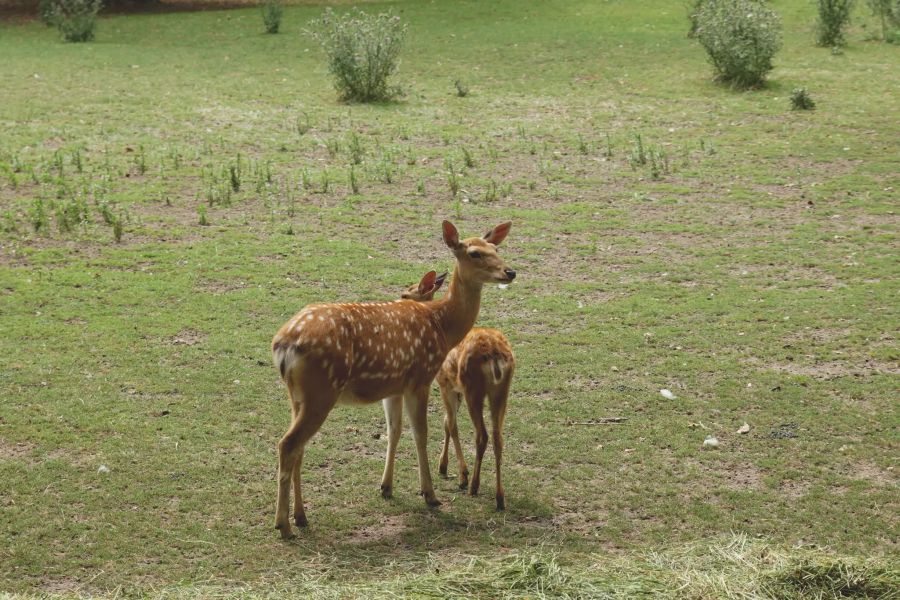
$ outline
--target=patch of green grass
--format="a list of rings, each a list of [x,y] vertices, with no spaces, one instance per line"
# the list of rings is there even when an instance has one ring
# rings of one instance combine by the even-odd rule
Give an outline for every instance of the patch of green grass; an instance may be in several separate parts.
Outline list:
[[[812,596],[855,572],[821,559],[806,571],[785,552],[740,574],[737,567],[770,552],[747,541],[722,580],[722,562],[697,563],[695,543],[734,531],[770,539],[773,548],[826,543],[846,565],[862,555],[896,559],[897,458],[896,156],[890,151],[900,133],[894,48],[862,42],[851,28],[844,58],[812,46],[808,2],[779,2],[786,42],[766,90],[740,94],[712,84],[702,51],[684,35],[684,11],[670,2],[503,2],[401,3],[410,30],[397,82],[416,91],[395,104],[362,106],[337,103],[317,47],[298,35],[263,36],[257,9],[104,17],[94,44],[68,45],[39,23],[0,24],[4,101],[0,111],[0,478],[1,589],[24,593],[46,591],[279,595],[285,575],[304,569],[296,588],[340,597],[447,587],[455,593],[529,595],[588,595],[634,580],[635,590],[676,589],[674,574],[696,570],[695,597],[722,597],[729,580]],[[513,343],[519,362],[507,417],[504,477],[509,509],[496,514],[489,484],[476,499],[459,493],[452,479],[435,481],[444,506],[431,512],[417,496],[415,457],[408,433],[400,444],[394,500],[384,502],[378,490],[385,440],[381,407],[338,407],[308,449],[303,473],[311,527],[285,546],[272,528],[277,441],[288,425],[290,410],[268,352],[271,336],[297,309],[310,302],[392,299],[429,269],[448,269],[452,259],[439,240],[439,221],[450,216],[466,236],[508,219],[515,224],[500,252],[520,275],[509,289],[485,288],[480,323],[501,328]],[[785,110],[791,90],[801,84],[816,90],[817,111],[801,114]],[[294,33],[321,11],[317,6],[286,6],[282,30]],[[449,60],[476,92],[461,99],[447,91]],[[441,431],[440,400],[433,396],[428,450],[436,459]],[[646,549],[664,547],[675,567],[654,567]],[[635,133],[642,135],[646,163],[631,169]],[[428,555],[455,558],[439,574],[430,572]],[[471,461],[472,426],[462,418],[461,435]],[[707,435],[719,437],[717,450],[702,449]],[[613,415],[627,420],[606,425],[591,424]],[[470,577],[472,590],[449,586]]]

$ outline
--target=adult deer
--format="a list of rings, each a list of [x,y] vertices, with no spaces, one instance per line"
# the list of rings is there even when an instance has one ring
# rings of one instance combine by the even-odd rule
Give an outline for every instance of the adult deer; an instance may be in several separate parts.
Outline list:
[[[386,398],[402,397],[409,416],[416,446],[421,493],[430,507],[440,504],[434,493],[427,455],[427,403],[430,385],[448,352],[462,340],[472,327],[479,312],[482,287],[488,282],[509,283],[515,278],[515,271],[509,269],[497,253],[496,247],[508,234],[511,223],[500,224],[481,238],[460,239],[456,228],[448,221],[443,221],[443,240],[457,258],[449,293],[440,301],[422,303],[410,300],[381,303],[309,305],[287,322],[272,339],[273,359],[288,389],[292,406],[293,418],[291,426],[279,442],[279,472],[275,525],[285,539],[293,536],[288,516],[291,482],[294,487],[294,523],[302,527],[308,523],[302,500],[300,471],[305,447],[337,403],[371,403]],[[382,486],[383,495],[390,496],[392,465],[386,465]],[[394,414],[402,409],[398,401],[385,403],[388,422],[396,422]],[[393,463],[393,453],[389,450],[387,462]]]
[[[510,343],[499,330],[486,328],[474,328],[466,336],[446,357],[437,376],[445,409],[443,445],[439,465],[440,475],[447,476],[449,457],[449,444],[452,439],[458,462],[460,489],[468,488],[471,495],[476,495],[479,489],[482,460],[487,447],[488,435],[483,416],[484,398],[488,398],[492,424],[492,438],[496,468],[496,505],[498,510],[505,510],[505,494],[501,479],[503,441],[502,432],[510,386],[516,363]],[[469,474],[460,443],[457,422],[457,415],[463,396],[475,429],[476,439],[476,460],[471,483],[468,478]],[[440,284],[432,285],[434,271],[425,275],[418,286],[411,286],[402,297],[421,301],[431,301]]]

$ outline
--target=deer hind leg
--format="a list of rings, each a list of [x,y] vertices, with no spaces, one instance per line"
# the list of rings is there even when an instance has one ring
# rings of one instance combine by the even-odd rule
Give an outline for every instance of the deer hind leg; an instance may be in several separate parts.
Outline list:
[[[388,499],[392,497],[392,490],[394,474],[394,467],[397,447],[402,431],[402,398],[399,396],[393,396],[384,399],[383,404],[387,426],[388,440],[384,472],[381,484],[381,490],[383,498]]]
[[[282,537],[286,539],[293,536],[288,518],[290,489],[293,481],[294,487],[294,522],[301,527],[308,523],[303,504],[300,473],[305,447],[308,442],[319,429],[334,405],[337,396],[330,390],[316,394],[306,393],[305,389],[297,403],[296,416],[291,426],[279,442],[279,469],[275,527],[281,531]],[[300,385],[289,384],[293,400],[298,392]]]
[[[300,459],[295,464],[292,474],[292,480],[294,500],[294,505],[295,509],[294,514],[294,520],[297,525],[301,526],[298,519],[297,507],[301,507],[300,509],[302,512],[303,503],[302,498],[300,478]],[[292,400],[292,424],[295,422],[300,411],[300,405]]]
[[[444,422],[445,434],[440,461],[440,474],[446,477],[448,468],[449,456],[449,444],[452,439],[457,458],[459,473],[459,485],[461,489],[467,489],[469,474],[459,438],[458,425],[458,412],[461,402],[461,396],[451,388],[441,386],[441,393],[445,409]]]
[[[480,476],[482,461],[488,443],[488,435],[483,416],[483,408],[485,392],[482,382],[471,382],[466,386],[465,393],[466,404],[475,429],[476,445],[476,458],[473,472],[469,487],[469,493],[473,496],[477,494],[480,486]]]
[[[469,484],[469,470],[464,458],[464,455],[459,436],[458,425],[458,411],[462,402],[462,395],[454,392],[453,397],[453,420],[450,432],[457,458],[459,473],[459,488],[463,490],[467,489]]]
[[[450,430],[451,414],[454,410],[453,402],[452,398],[453,394],[452,390],[442,384],[440,388],[441,397],[444,405],[444,416],[443,420],[444,430],[444,435],[441,453],[439,459],[439,472],[441,476],[447,477],[449,458],[449,446],[451,435]]]
[[[505,510],[505,494],[501,479],[501,470],[503,447],[503,427],[505,419],[510,382],[509,377],[489,393],[489,404],[491,413],[493,450],[495,455],[496,475],[496,502],[497,510]]]
[[[441,504],[436,497],[430,472],[427,450],[427,404],[430,386],[426,385],[404,394],[404,404],[408,414],[416,446],[419,474],[420,488],[426,503],[430,506],[437,506]]]

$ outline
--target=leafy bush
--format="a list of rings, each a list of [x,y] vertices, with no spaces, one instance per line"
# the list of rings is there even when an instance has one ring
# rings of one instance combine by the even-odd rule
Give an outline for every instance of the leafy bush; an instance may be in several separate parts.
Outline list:
[[[804,87],[793,89],[791,96],[791,105],[793,110],[813,110],[815,107],[815,103],[809,95],[808,90]]]
[[[48,26],[54,26],[53,17],[53,10],[54,0],[39,0],[38,5],[38,13],[40,20]]]
[[[284,9],[281,0],[264,0],[262,8],[262,14],[266,32],[270,34],[275,34],[279,32]]]
[[[56,26],[67,42],[86,42],[94,39],[94,31],[96,26],[97,16],[102,7],[102,0],[50,0],[48,12],[50,23]]]
[[[780,20],[775,12],[766,7],[762,0],[706,0],[700,4],[697,14],[697,39],[705,49],[719,79],[736,87],[746,88],[761,85],[767,73],[772,70],[772,58],[781,46]]]
[[[388,78],[397,71],[399,55],[407,27],[400,21],[398,16],[388,13],[369,15],[357,9],[343,15],[336,15],[329,7],[320,18],[311,22],[310,35],[319,42],[327,55],[329,72],[333,76],[335,88],[343,101],[371,102],[389,100],[401,94],[400,88],[388,86]]]
[[[818,45],[828,47],[843,45],[844,41],[843,29],[849,24],[853,0],[818,0],[817,41]]]
[[[687,36],[690,38],[696,37],[698,26],[698,13],[705,0],[691,0],[686,4],[688,19],[690,24],[690,28]]]
[[[893,30],[900,29],[900,0],[867,0],[872,12],[880,21],[883,39],[890,42],[889,38],[894,32]]]

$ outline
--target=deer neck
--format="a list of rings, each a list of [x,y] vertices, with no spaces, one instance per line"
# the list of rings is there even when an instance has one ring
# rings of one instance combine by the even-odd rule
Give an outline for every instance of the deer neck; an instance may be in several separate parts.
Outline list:
[[[479,283],[468,282],[460,277],[458,266],[455,267],[448,292],[443,299],[435,303],[436,307],[435,314],[437,327],[443,332],[448,350],[459,344],[472,328],[478,316],[480,308],[480,301],[483,284]]]

